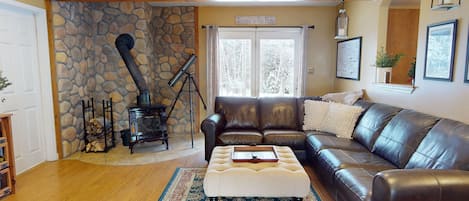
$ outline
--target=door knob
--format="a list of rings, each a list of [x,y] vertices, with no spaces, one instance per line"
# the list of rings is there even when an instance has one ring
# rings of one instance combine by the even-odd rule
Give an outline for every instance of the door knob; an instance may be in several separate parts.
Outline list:
[[[2,103],[6,102],[6,98],[5,97],[1,97],[3,98],[0,98],[0,100]]]

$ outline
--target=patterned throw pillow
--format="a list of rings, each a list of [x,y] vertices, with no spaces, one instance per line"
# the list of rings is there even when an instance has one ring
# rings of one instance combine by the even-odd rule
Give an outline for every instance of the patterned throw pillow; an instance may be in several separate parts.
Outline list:
[[[328,102],[309,100],[305,100],[304,105],[305,110],[304,121],[303,130],[315,130],[319,131],[321,127],[321,125],[327,113],[329,108],[329,104]]]
[[[340,103],[348,105],[352,105],[359,99],[363,97],[363,92],[362,90],[359,90],[355,91],[351,91],[335,93],[329,93],[322,96],[322,100],[330,102]]]
[[[328,111],[324,119],[321,124],[320,129],[322,131],[333,133],[338,137],[351,139],[356,122],[358,118],[363,110],[360,106],[352,106],[336,103],[330,103]]]

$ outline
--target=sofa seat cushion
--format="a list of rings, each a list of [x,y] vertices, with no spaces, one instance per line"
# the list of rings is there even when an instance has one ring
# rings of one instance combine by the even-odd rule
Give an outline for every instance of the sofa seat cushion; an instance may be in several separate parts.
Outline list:
[[[332,136],[336,137],[336,135],[332,133],[322,131],[318,131],[309,130],[305,131],[304,131],[306,135],[306,136],[315,135],[321,135]]]
[[[336,172],[335,177],[336,175],[335,184],[338,199],[339,198],[346,198],[346,200],[355,201],[368,201],[371,199],[372,185],[373,178],[377,173],[381,171],[381,170],[361,168],[348,168],[346,169],[342,169]]]
[[[296,150],[304,150],[305,148],[305,133],[301,131],[291,130],[267,130],[263,131],[264,136],[263,141],[264,144],[269,144],[283,146],[288,146]]]
[[[330,148],[338,149],[356,151],[363,152],[368,150],[360,144],[353,140],[348,139],[344,138],[339,138],[335,136],[329,135],[309,135],[306,140],[306,143],[309,143],[313,149],[314,153],[312,154],[316,154],[320,151],[324,149],[332,149]]]
[[[327,149],[319,152],[319,158],[324,161],[328,164],[329,168],[336,170],[351,167],[366,167],[370,169],[392,169],[396,168],[396,166],[384,159],[368,151],[362,152],[344,150],[336,149]]]
[[[262,142],[263,135],[258,131],[254,130],[228,130],[224,132],[223,132],[218,136],[218,140],[221,141],[222,144],[231,145],[243,144],[247,145],[252,144],[261,144]]]
[[[328,183],[327,185],[333,184],[335,172],[341,169],[348,168],[366,168],[372,170],[374,169],[379,170],[393,169],[397,168],[393,164],[378,156],[368,151],[364,152],[359,152],[351,151],[336,149],[326,149],[320,151],[318,157],[317,161],[319,166],[318,168],[322,169],[323,174],[323,181]]]

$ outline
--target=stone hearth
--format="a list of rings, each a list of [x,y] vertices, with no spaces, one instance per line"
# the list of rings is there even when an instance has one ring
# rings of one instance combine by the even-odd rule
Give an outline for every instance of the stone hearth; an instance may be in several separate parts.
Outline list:
[[[137,88],[113,43],[119,34],[128,33],[135,39],[135,46],[131,52],[140,71],[149,86],[152,102],[170,106],[181,86],[181,82],[172,88],[168,86],[168,82],[190,55],[195,52],[195,7],[153,7],[143,2],[115,2],[109,3],[52,1],[55,60],[57,71],[58,95],[60,107],[63,154],[65,157],[83,148],[83,125],[80,100],[94,97],[95,101],[112,97],[114,106],[115,130],[118,131],[129,127],[128,120],[127,105],[136,104]],[[176,105],[172,115],[168,120],[168,134],[190,132],[189,113],[188,109],[189,103],[187,94],[183,94]]]

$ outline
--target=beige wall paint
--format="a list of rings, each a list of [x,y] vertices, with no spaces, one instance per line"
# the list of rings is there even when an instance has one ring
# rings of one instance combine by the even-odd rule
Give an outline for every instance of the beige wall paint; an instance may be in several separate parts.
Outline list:
[[[17,0],[15,1],[21,2],[34,6],[41,8],[44,8],[45,10],[45,0]]]
[[[320,95],[332,91],[335,74],[335,64],[336,42],[333,38],[335,31],[335,20],[338,10],[334,7],[199,7],[199,25],[204,25],[235,26],[235,16],[275,16],[277,21],[276,26],[280,26],[315,25],[315,30],[309,30],[309,39],[307,65],[314,67],[314,73],[308,73],[307,78],[306,95]],[[206,60],[205,29],[199,29],[199,45],[200,49],[198,57],[199,65],[199,84],[200,90],[204,98],[206,97]],[[202,120],[205,114],[202,108],[201,113]]]
[[[375,70],[372,66],[376,53],[378,40],[376,40],[379,27],[373,19],[377,19],[381,13],[379,6],[374,2],[350,2],[346,5],[351,19],[350,28],[352,34],[357,36],[364,35],[362,58],[362,79],[359,81],[335,80],[336,85],[335,90],[340,91],[361,89],[365,89],[368,97],[371,101],[379,102],[397,106],[416,110],[425,113],[469,123],[469,107],[467,103],[469,99],[469,85],[463,83],[466,60],[469,16],[466,14],[469,10],[469,2],[462,1],[461,7],[450,11],[432,11],[430,8],[430,1],[421,1],[420,9],[417,54],[416,77],[416,83],[417,89],[411,94],[406,94],[387,91],[373,84]],[[456,50],[454,68],[454,82],[449,82],[423,80],[424,63],[427,25],[453,19],[459,19]]]
[[[379,15],[380,7],[377,3],[365,1],[355,1],[346,3],[345,7],[349,16],[349,37],[355,37],[362,36],[362,50],[360,76],[360,81],[347,80],[343,79],[335,79],[335,91],[342,91],[362,89],[366,88],[367,83],[372,83],[374,80],[374,76],[375,69],[372,67],[378,46],[378,28],[380,20]]]

